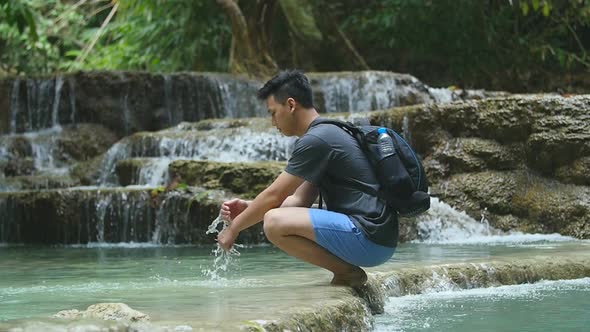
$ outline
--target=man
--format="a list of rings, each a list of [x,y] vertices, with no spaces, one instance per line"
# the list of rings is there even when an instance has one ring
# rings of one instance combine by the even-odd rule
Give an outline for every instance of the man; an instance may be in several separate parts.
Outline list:
[[[368,276],[359,266],[376,266],[390,259],[397,245],[398,231],[397,214],[379,199],[353,188],[351,182],[378,189],[378,182],[371,166],[356,140],[341,128],[330,124],[317,124],[319,115],[314,107],[311,87],[306,76],[301,71],[283,71],[267,82],[258,92],[258,97],[266,102],[274,126],[284,135],[300,137],[295,143],[294,150],[286,168],[269,187],[264,190],[251,202],[235,199],[222,203],[221,215],[232,222],[218,237],[218,244],[227,251],[231,248],[239,232],[263,220],[265,233],[269,241],[290,255],[333,272],[332,285],[360,286],[366,282]],[[310,208],[315,201],[320,191],[328,210]]]

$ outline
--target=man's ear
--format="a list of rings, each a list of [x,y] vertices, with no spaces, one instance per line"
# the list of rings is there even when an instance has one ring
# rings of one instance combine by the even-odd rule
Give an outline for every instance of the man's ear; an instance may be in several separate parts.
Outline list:
[[[287,100],[288,106],[289,104],[290,111],[294,111],[294,109],[296,105],[296,101],[292,98],[288,98]]]

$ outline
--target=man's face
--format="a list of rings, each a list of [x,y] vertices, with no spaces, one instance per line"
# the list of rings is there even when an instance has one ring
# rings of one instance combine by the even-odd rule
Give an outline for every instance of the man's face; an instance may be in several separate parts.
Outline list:
[[[283,135],[288,136],[292,136],[294,135],[292,127],[293,127],[292,109],[293,109],[292,102],[293,104],[293,99],[289,98],[282,104],[276,101],[273,95],[272,95],[267,98],[267,108],[272,120],[272,125],[276,127]]]

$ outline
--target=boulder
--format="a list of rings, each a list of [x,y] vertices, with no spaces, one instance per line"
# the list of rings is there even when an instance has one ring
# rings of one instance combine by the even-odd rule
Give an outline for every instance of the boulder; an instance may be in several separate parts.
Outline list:
[[[85,311],[79,311],[75,309],[71,310],[64,310],[59,312],[53,316],[54,318],[71,319],[77,319],[84,318],[108,320],[122,320],[131,322],[146,321],[150,321],[150,316],[146,314],[131,308],[127,305],[123,303],[100,303],[89,306]]]

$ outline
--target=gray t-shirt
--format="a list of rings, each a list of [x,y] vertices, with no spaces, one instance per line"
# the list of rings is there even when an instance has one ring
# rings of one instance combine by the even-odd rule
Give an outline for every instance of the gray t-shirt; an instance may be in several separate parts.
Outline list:
[[[354,188],[350,181],[379,190],[379,185],[371,165],[355,138],[339,127],[331,124],[313,124],[320,118],[316,118],[311,124],[307,132],[296,140],[293,152],[285,171],[293,175],[303,178],[319,187],[323,199],[328,210],[344,214],[348,216],[358,228],[362,230],[369,239],[376,243],[384,246],[393,247],[397,245],[399,230],[397,214],[380,199]]]

